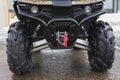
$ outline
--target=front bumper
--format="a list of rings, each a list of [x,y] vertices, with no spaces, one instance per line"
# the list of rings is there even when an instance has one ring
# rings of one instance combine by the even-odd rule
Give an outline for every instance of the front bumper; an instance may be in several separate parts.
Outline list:
[[[60,8],[60,9],[51,8],[50,6],[50,9],[54,9],[55,11],[48,10],[50,11],[47,13],[44,12],[45,9],[45,11],[49,9],[48,7],[44,9],[36,15],[33,14],[28,12],[22,11],[20,8],[20,12],[18,9],[17,11],[17,5],[14,5],[15,10],[18,17],[21,21],[24,21],[26,19],[33,21],[35,21],[39,22],[40,26],[41,24],[44,29],[46,34],[45,37],[48,43],[51,48],[56,48],[59,46],[57,45],[58,43],[56,40],[56,32],[52,26],[51,28],[51,24],[55,23],[56,22],[64,22],[69,23],[70,21],[73,25],[74,23],[74,26],[70,26],[70,28],[68,32],[69,32],[68,35],[68,46],[66,47],[65,48],[69,48],[73,47],[75,42],[77,39],[79,35],[79,31],[81,27],[81,25],[91,19],[96,18],[102,14],[106,13],[105,12],[101,10],[99,10],[89,14],[85,13],[82,9],[78,7],[78,8],[77,10],[75,6],[75,9],[73,6],[72,10],[73,8],[73,12],[71,15],[71,11],[70,13],[68,9],[68,8],[64,10]],[[64,47],[65,46],[61,46],[58,48],[62,48],[63,47],[64,49]],[[67,9],[68,11],[66,11]],[[61,12],[63,13],[60,13]]]
[[[72,48],[74,46],[75,42],[77,39],[79,35],[79,29],[81,25],[82,24],[87,21],[91,19],[92,18],[94,18],[104,13],[104,11],[100,11],[100,12],[93,15],[88,16],[80,21],[81,22],[77,22],[75,19],[69,18],[58,18],[50,20],[47,24],[44,20],[43,20],[37,17],[35,17],[31,15],[27,15],[23,13],[18,12],[20,13],[18,13],[19,16],[23,16],[29,19],[30,19],[40,22],[38,23],[45,25],[43,26],[46,34],[45,37],[49,45],[52,49],[58,49],[59,48],[60,49],[65,48],[63,49],[67,48],[65,49]],[[68,41],[68,46],[67,47],[61,46],[57,46],[58,43],[57,43],[55,38],[50,35],[55,33],[54,32],[53,30],[52,33],[50,32],[48,28],[51,23],[59,21],[61,22],[62,21],[68,22],[66,21],[74,22],[72,23],[76,24],[76,26],[71,28],[70,30],[71,30],[69,34],[71,36],[67,37],[71,40]],[[75,36],[72,36],[73,33]]]
[[[29,19],[38,21],[46,26],[47,26],[51,23],[57,21],[71,21],[75,23],[79,26],[83,23],[91,19],[92,18],[94,18],[101,15],[105,13],[105,11],[101,11],[97,12],[92,14],[94,15],[91,15],[87,16],[80,21],[79,22],[76,20],[72,18],[54,18],[47,23],[43,20],[37,17],[30,15],[20,12],[16,13],[20,16],[22,16],[26,18],[30,18]]]

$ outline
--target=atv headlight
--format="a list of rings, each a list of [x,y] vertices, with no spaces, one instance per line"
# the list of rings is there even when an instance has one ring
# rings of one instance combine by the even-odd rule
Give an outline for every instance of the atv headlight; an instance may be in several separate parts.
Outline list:
[[[31,8],[31,12],[35,14],[39,12],[39,8],[36,6],[32,6]]]
[[[84,7],[85,12],[88,13],[92,12],[92,10],[91,6],[88,5]]]

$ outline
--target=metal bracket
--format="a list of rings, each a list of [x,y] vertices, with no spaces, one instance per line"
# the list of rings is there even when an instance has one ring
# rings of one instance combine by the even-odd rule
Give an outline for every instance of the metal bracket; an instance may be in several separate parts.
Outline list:
[[[33,49],[31,49],[31,53],[34,52],[44,49],[48,48],[47,41],[45,40],[40,40],[42,41],[33,42]]]
[[[80,49],[86,50],[90,50],[89,49],[88,43],[89,44],[87,40],[77,39],[76,43],[75,43],[74,47],[76,47]]]

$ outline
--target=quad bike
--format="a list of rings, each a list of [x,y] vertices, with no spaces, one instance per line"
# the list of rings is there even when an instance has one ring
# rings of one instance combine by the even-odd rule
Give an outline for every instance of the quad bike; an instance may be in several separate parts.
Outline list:
[[[46,44],[52,49],[69,49],[76,48],[75,44],[79,44],[79,46],[83,46],[87,47],[88,53],[88,58],[91,68],[91,70],[95,71],[104,72],[111,68],[114,61],[115,45],[115,37],[113,34],[113,30],[109,24],[105,22],[101,21],[97,21],[100,15],[104,14],[105,13],[103,9],[103,0],[15,0],[14,3],[14,8],[16,15],[19,20],[19,22],[17,22],[11,25],[8,32],[7,45],[7,54],[9,67],[10,71],[14,73],[15,74],[22,74],[28,72],[30,72],[32,68],[32,64],[31,51],[34,47],[33,46],[33,42],[40,41],[45,39],[47,42]],[[88,41],[88,46],[87,46],[83,44],[76,43],[79,39]],[[44,44],[42,44],[38,46],[42,46]]]

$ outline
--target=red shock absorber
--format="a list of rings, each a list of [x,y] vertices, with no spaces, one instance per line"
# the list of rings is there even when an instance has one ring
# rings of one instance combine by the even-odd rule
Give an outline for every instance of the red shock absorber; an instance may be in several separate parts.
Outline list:
[[[66,32],[64,35],[64,47],[67,47],[68,45],[68,38]]]

